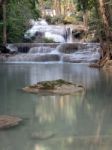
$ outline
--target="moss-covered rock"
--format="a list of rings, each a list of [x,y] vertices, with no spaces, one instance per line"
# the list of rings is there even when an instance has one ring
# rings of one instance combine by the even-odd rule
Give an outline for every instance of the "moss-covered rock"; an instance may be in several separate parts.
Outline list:
[[[55,94],[64,95],[73,94],[77,92],[81,92],[84,91],[84,87],[81,85],[77,85],[70,82],[65,81],[61,79],[58,80],[48,81],[37,82],[39,83],[32,85],[31,85],[24,88],[22,90],[29,93],[35,93],[43,95],[48,94]]]

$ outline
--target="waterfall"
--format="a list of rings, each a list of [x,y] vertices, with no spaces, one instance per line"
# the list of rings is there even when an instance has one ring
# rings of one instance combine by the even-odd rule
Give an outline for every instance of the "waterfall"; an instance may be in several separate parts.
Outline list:
[[[41,42],[44,42],[44,39],[52,40],[54,42],[59,43],[63,43],[67,41],[68,41],[68,36],[69,38],[69,42],[70,40],[70,34],[71,36],[70,31],[71,33],[70,27],[67,26],[67,27],[64,25],[48,25],[48,23],[44,20],[38,21],[34,21],[32,20],[30,24],[31,24],[31,28],[26,31],[24,35],[24,38],[29,40],[30,39],[34,39],[33,42],[40,42],[39,39],[41,39]]]
[[[9,62],[43,62],[56,61],[60,62],[79,63],[84,63],[95,62],[99,60],[100,58],[100,45],[97,43],[87,43],[77,42],[73,42],[74,40],[72,36],[72,30],[74,26],[70,25],[65,25],[67,26],[61,25],[48,25],[46,21],[44,20],[37,21],[31,20],[30,23],[32,27],[28,30],[25,32],[24,37],[29,39],[35,36],[36,36],[34,43],[17,43],[9,44],[7,45],[7,49],[9,49],[10,53],[14,54],[6,57],[0,57],[0,61]],[[45,38],[51,39],[55,42],[53,43],[37,43],[37,41],[40,37],[41,36]]]
[[[10,44],[7,46],[11,48],[13,47],[13,51],[15,47],[16,53],[5,58],[3,59],[2,57],[0,60],[7,62],[47,62],[52,61],[76,63],[84,63],[95,62],[99,60],[100,58],[100,51],[99,53],[100,45],[97,43],[84,43],[78,42],[76,43],[60,43],[62,44],[56,43],[37,43],[39,44],[31,43],[23,43],[17,44],[15,43],[12,47],[12,43],[10,47]]]

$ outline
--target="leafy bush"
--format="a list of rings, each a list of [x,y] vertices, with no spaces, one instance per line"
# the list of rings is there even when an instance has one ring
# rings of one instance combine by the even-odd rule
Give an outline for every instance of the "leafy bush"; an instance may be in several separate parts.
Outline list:
[[[48,15],[46,17],[45,15],[45,19],[50,25],[52,21],[51,22],[52,18],[52,17]]]
[[[44,36],[43,41],[46,43],[54,43],[54,40],[53,39],[45,38]]]
[[[33,18],[35,19],[39,17],[39,13],[38,10],[36,11],[31,2],[27,0],[22,0],[16,1],[10,0],[10,1],[7,6],[7,28],[8,42],[22,42],[23,40],[24,33],[27,29],[29,19]]]
[[[75,21],[74,17],[70,16],[66,16],[63,21],[64,24],[73,24]]]
[[[54,17],[50,16],[47,16],[45,17],[46,21],[50,24],[55,24],[53,25],[58,24],[62,24],[64,19],[64,16],[60,15],[62,16],[52,16]]]

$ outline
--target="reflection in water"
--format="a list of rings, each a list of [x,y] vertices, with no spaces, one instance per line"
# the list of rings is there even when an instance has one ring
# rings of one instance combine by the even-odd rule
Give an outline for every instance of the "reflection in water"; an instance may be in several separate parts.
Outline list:
[[[1,64],[0,67],[0,114],[6,114],[18,116],[24,118],[24,122],[22,125],[7,131],[0,131],[0,150],[53,150],[68,150],[68,149],[72,150],[76,149],[77,150],[111,150],[112,136],[112,103],[111,99],[112,95],[111,88],[112,90],[112,78],[100,70],[88,68],[86,65],[66,64],[57,64],[52,64]],[[73,96],[68,95],[64,96],[40,96],[21,92],[19,89],[27,85],[32,84],[36,82],[44,80],[49,80],[58,79],[60,78],[64,79],[68,81],[72,81],[75,83],[84,84],[86,89],[86,93],[79,93]],[[43,141],[42,138],[32,139],[32,133],[41,134],[40,136],[45,138]],[[51,132],[55,135],[49,138],[48,136]]]
[[[40,145],[36,144],[35,147],[35,149],[33,150],[46,150],[49,149]]]
[[[46,96],[40,97],[38,98],[38,102],[36,106],[35,104],[36,109],[35,107],[35,116],[38,117],[39,121],[40,124],[44,124],[42,123],[48,124],[46,123],[50,124],[54,124],[58,121],[56,120],[61,120],[68,124],[72,124],[75,120],[76,118],[75,113],[77,105],[81,103],[81,99],[83,98],[84,94],[85,93],[80,93],[82,94],[78,94],[74,96],[76,97],[72,96]]]
[[[81,64],[65,64],[61,63],[57,64],[55,63],[53,64],[47,64],[41,65],[43,64],[37,65],[33,65],[33,67],[30,67],[26,66],[30,69],[29,70],[30,75],[29,73],[30,83],[28,84],[33,84],[39,81],[51,80],[62,79],[69,81],[73,81],[75,83],[84,84],[86,88],[91,88],[89,87],[94,86],[95,83],[100,80],[99,77],[99,71],[100,70],[87,67],[87,65]],[[23,67],[22,68],[23,70]]]

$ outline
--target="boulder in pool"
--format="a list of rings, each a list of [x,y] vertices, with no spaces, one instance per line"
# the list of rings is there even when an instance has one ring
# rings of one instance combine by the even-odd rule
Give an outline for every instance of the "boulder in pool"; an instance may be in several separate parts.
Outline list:
[[[5,129],[13,127],[19,125],[19,123],[23,120],[21,118],[12,116],[4,115],[0,115],[0,129]]]
[[[62,95],[68,95],[73,94],[78,92],[82,92],[84,91],[84,87],[81,85],[74,84],[70,82],[62,80],[63,79],[58,79],[60,80],[47,81],[43,81],[39,82],[36,84],[28,86],[23,88],[22,90],[29,93],[35,93],[41,95],[47,95],[45,94],[51,95],[55,94]]]

